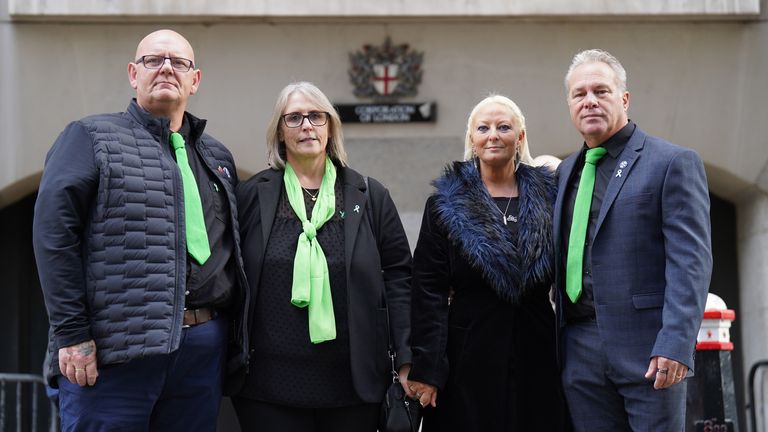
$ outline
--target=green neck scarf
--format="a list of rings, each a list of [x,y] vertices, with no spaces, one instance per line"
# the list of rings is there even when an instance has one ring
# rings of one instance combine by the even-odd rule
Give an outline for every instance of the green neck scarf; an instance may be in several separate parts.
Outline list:
[[[315,204],[312,211],[311,220],[307,219],[302,189],[298,179],[290,163],[286,163],[283,179],[290,205],[302,224],[303,232],[299,235],[297,249],[294,260],[292,294],[291,303],[298,307],[308,307],[309,334],[311,342],[316,344],[336,338],[335,316],[332,302],[327,261],[320,244],[315,240],[317,231],[335,214],[335,196],[334,187],[336,179],[336,169],[331,160],[326,157],[325,171]]]

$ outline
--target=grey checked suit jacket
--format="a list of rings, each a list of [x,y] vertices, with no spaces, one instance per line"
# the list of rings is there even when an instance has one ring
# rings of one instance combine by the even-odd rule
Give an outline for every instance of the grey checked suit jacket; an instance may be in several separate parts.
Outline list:
[[[597,322],[609,361],[616,370],[627,378],[642,380],[651,357],[662,356],[681,362],[693,370],[693,354],[710,280],[712,266],[708,187],[702,161],[695,152],[646,134],[637,127],[619,158],[600,210],[594,240],[591,247],[594,298]],[[559,168],[558,191],[554,212],[554,237],[556,244],[556,300],[559,330],[565,325],[562,315],[564,297],[566,252],[562,244],[562,228],[571,222],[562,218],[564,193],[580,151],[565,159]]]

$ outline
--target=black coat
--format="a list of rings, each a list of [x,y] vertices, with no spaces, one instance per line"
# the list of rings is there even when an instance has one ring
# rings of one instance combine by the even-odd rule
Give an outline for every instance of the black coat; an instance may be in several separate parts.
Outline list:
[[[391,368],[388,355],[388,322],[397,356],[397,366],[411,362],[411,352],[409,347],[410,329],[410,296],[412,261],[409,245],[397,211],[387,189],[374,179],[369,179],[367,187],[362,176],[354,170],[343,167],[337,169],[343,182],[345,254],[347,281],[351,373],[355,391],[363,401],[373,403],[381,402],[386,388],[391,381]],[[243,254],[249,287],[249,311],[253,310],[261,275],[266,246],[277,209],[283,182],[283,170],[268,169],[257,174],[247,181],[241,182],[237,190]],[[230,375],[228,386],[231,392],[243,383],[247,366]],[[252,328],[247,315],[245,329]],[[254,336],[245,335],[246,340]]]
[[[520,165],[517,175],[520,194],[517,238],[501,221],[496,206],[471,163],[455,163],[435,184],[437,191],[427,202],[414,260],[413,319],[412,338],[413,364],[410,379],[438,386],[437,409],[426,412],[424,431],[563,431],[564,407],[555,355],[555,337],[554,314],[548,299],[553,273],[551,205],[554,194],[554,182],[549,171]],[[453,294],[449,307],[448,298],[451,290]]]

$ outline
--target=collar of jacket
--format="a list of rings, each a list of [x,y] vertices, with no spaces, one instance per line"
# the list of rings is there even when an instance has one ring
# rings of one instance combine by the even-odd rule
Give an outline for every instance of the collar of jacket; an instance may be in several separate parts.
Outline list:
[[[356,171],[348,167],[342,166],[334,162],[337,169],[337,175],[341,176],[342,185],[347,186],[347,185],[360,190],[360,192],[365,192],[366,188],[365,182],[363,176]],[[274,181],[281,182],[285,171],[281,169],[269,168],[257,174],[258,182],[272,182]],[[275,187],[276,187],[278,191],[282,183],[278,183]]]
[[[258,173],[254,177],[259,195],[263,239],[268,239],[271,231],[280,196],[283,181],[284,169],[269,168]],[[336,164],[337,170],[337,177],[342,183],[342,193],[345,193],[344,199],[346,207],[353,202],[357,202],[362,204],[366,187],[363,177],[353,169],[346,167],[342,167]],[[354,197],[348,195],[349,193],[358,195]],[[345,225],[349,223],[350,219],[346,220]],[[266,242],[262,245],[266,248]]]
[[[156,117],[138,105],[136,98],[132,98],[126,111],[140,124],[144,126],[153,136],[160,137],[160,142],[167,142],[170,120],[163,117]],[[190,128],[189,141],[197,143],[202,135],[207,124],[207,120],[198,118],[188,112],[185,111],[184,115],[189,123]]]
[[[449,240],[459,249],[461,254],[494,290],[501,299],[511,303],[517,303],[523,295],[538,286],[550,287],[553,274],[552,206],[556,191],[553,174],[545,167],[531,167],[521,163],[516,173],[519,192],[519,234],[516,239],[500,220],[495,203],[483,184],[478,172],[471,162],[456,162],[447,167],[443,176],[434,181],[438,223],[446,230]]]
[[[264,256],[279,202],[283,180],[284,170],[270,168],[255,175],[255,179],[258,196],[262,233],[262,251]],[[351,216],[355,212],[364,211],[367,198],[365,194],[366,186],[363,176],[351,168],[341,167],[337,164],[337,177],[342,183],[342,191],[344,198],[344,211]],[[344,222],[344,243],[346,274],[349,276],[357,235],[363,214],[359,214],[362,217],[345,217]],[[240,200],[241,205],[245,200]]]

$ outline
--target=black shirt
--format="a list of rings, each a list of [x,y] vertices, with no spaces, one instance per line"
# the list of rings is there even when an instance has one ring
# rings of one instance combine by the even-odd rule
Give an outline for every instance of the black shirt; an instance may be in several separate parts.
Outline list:
[[[626,125],[601,145],[608,151],[597,163],[595,182],[586,235],[583,262],[583,274],[582,293],[578,301],[574,305],[566,295],[564,299],[564,312],[566,321],[585,320],[593,319],[595,315],[591,267],[591,245],[594,239],[598,217],[605,193],[609,183],[614,176],[617,161],[634,131],[636,126],[633,122],[629,121]],[[565,210],[562,217],[566,224],[562,231],[561,250],[566,252],[562,254],[562,266],[566,269],[568,244],[575,200],[588,147],[584,144],[577,162],[572,172],[572,176],[568,181],[564,199]]]
[[[335,213],[318,231],[315,239],[320,245],[327,260],[336,330],[336,339],[315,344],[310,341],[308,326],[308,308],[295,307],[291,302],[294,260],[302,225],[289,203],[283,184],[276,214],[271,228],[263,263],[263,270],[256,297],[251,330],[252,359],[246,385],[240,396],[270,403],[295,407],[327,408],[357,405],[362,403],[355,392],[352,380],[349,338],[348,304],[344,241],[343,191],[343,182],[340,175],[334,185],[335,199]],[[315,203],[308,194],[316,195],[318,190],[302,191],[307,216],[311,215]]]
[[[496,197],[492,197],[499,211],[498,216],[500,218],[504,217],[508,220],[506,225],[513,235],[513,238],[517,239],[517,235],[519,230],[518,226],[519,212],[519,197]]]
[[[200,265],[193,257],[187,255],[186,308],[191,309],[205,307],[226,308],[229,304],[232,294],[235,278],[233,235],[229,215],[229,203],[226,195],[226,191],[214,173],[208,168],[194,145],[202,131],[192,129],[185,114],[182,125],[178,132],[184,137],[187,156],[199,190],[211,253],[204,265]],[[175,154],[169,141],[167,148],[175,158]]]

